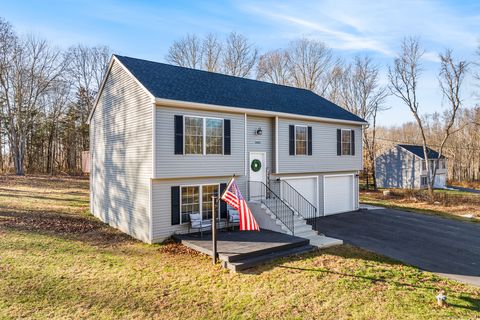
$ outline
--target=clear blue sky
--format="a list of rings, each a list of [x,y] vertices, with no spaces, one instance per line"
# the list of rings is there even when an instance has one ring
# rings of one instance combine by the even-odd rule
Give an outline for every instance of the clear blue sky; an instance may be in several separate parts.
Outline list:
[[[385,71],[387,65],[391,64],[402,37],[411,35],[420,36],[426,50],[424,58],[424,72],[421,79],[421,108],[426,113],[443,110],[443,103],[438,85],[438,53],[448,47],[454,49],[455,56],[472,61],[480,38],[480,1],[358,1],[354,0],[308,1],[173,1],[56,1],[0,0],[0,16],[11,22],[19,33],[33,33],[46,38],[56,45],[63,48],[79,43],[91,45],[104,44],[109,46],[114,53],[159,61],[163,61],[170,44],[187,33],[197,33],[201,35],[211,32],[223,35],[233,31],[242,33],[257,44],[261,51],[285,47],[290,40],[305,36],[323,41],[333,48],[336,54],[348,60],[358,54],[369,54]],[[392,97],[387,100],[391,109],[380,116],[379,122],[388,126],[413,120],[406,107]],[[469,77],[464,95],[466,106],[473,106],[478,100],[473,96],[474,82]],[[381,79],[386,83],[386,70]]]

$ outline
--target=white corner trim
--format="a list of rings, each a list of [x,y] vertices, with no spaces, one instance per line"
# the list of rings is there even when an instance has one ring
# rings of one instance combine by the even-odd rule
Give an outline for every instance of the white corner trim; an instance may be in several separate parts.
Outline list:
[[[248,157],[247,138],[247,115],[245,112],[244,117],[244,173],[245,177],[247,177],[248,167]]]
[[[275,172],[278,174],[280,172],[279,167],[279,161],[278,154],[279,156],[278,149],[279,146],[278,141],[278,131],[279,133],[278,126],[279,122],[278,120],[278,116],[276,116],[275,119]]]
[[[151,179],[149,179],[149,199],[150,203],[149,208],[150,212],[149,217],[149,243],[153,243],[153,180]]]
[[[156,139],[156,131],[157,123],[156,110],[156,105],[154,101],[152,103],[152,169],[151,167],[152,172],[151,175],[154,180],[157,176],[156,169],[157,152]]]

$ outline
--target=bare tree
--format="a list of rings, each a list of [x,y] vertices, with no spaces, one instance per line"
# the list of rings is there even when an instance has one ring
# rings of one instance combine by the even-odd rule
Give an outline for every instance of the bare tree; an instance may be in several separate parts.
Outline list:
[[[170,48],[168,53],[166,57],[166,60],[171,63],[179,66],[197,69],[201,67],[201,63],[202,47],[201,41],[196,34],[187,34],[187,36],[179,40],[174,42]]]
[[[438,161],[442,157],[446,143],[452,134],[463,129],[463,127],[453,130],[459,109],[461,108],[462,102],[460,95],[463,82],[467,71],[468,63],[465,61],[460,61],[456,62],[452,56],[452,49],[446,49],[444,53],[439,55],[441,62],[441,66],[439,74],[439,83],[442,93],[448,104],[448,109],[445,111],[443,116],[445,123],[443,130],[443,137],[439,149],[438,159],[434,162],[431,183],[432,187],[435,180]]]
[[[51,89],[54,82],[60,75],[65,65],[59,51],[53,50],[45,40],[39,40],[32,36],[20,39],[15,37],[8,39],[13,43],[1,45],[11,48],[1,52],[2,69],[0,73],[0,86],[4,93],[5,100],[4,104],[6,116],[8,120],[7,130],[10,146],[12,150],[16,175],[24,175],[24,162],[27,139],[41,110],[40,98]]]
[[[220,39],[214,34],[210,33],[203,39],[202,46],[201,58],[202,62],[202,68],[207,71],[216,72],[220,71],[221,68],[220,61],[223,45]]]
[[[262,80],[268,81],[276,84],[287,85],[291,83],[291,79],[289,71],[289,63],[290,61],[288,53],[284,50],[277,50],[268,52],[260,56],[257,68],[257,79]]]
[[[88,95],[96,95],[107,68],[111,53],[108,47],[104,46],[98,46],[90,47],[82,45],[79,45],[70,47],[66,53],[66,59],[68,62],[68,76],[72,81],[73,87],[78,91],[82,88],[86,91]],[[88,113],[93,105],[93,100],[89,106]]]
[[[401,50],[395,59],[393,68],[389,68],[389,72],[390,90],[392,94],[401,99],[404,104],[408,107],[414,117],[419,129],[421,135],[425,161],[427,164],[427,175],[428,187],[430,194],[433,200],[433,185],[430,167],[428,164],[428,159],[427,139],[424,124],[420,112],[417,94],[418,88],[418,79],[422,70],[421,63],[421,59],[424,53],[423,47],[422,49],[418,38],[411,37],[403,39],[401,46]]]
[[[433,189],[438,159],[432,162],[429,158],[427,135],[428,125],[428,120],[420,114],[418,98],[418,80],[422,70],[420,61],[424,51],[421,47],[418,38],[414,38],[410,37],[403,40],[401,50],[398,56],[394,61],[394,67],[389,69],[390,89],[392,93],[403,101],[408,106],[416,121],[421,138],[426,166],[428,187],[431,198],[433,199]],[[461,106],[460,91],[466,72],[467,63],[463,61],[455,63],[452,57],[451,50],[446,50],[445,54],[440,54],[441,66],[439,77],[440,81],[440,87],[444,96],[449,101],[449,108],[444,115],[445,124],[441,134],[443,138],[440,147],[440,153],[442,152],[446,142],[452,133],[452,128],[454,124],[458,110]]]
[[[246,37],[237,33],[233,32],[228,35],[225,44],[223,59],[223,71],[225,74],[242,77],[247,77],[249,76],[257,61],[258,53],[258,49],[251,43],[250,43]]]
[[[331,69],[334,65],[334,61],[332,51],[322,42],[314,40],[310,40],[306,38],[301,38],[303,39],[291,42],[288,51],[290,62],[290,73],[293,80],[293,85],[297,87],[308,89],[316,92],[321,95],[324,95],[329,85],[328,77]]]
[[[370,122],[363,132],[363,141],[365,148],[368,168],[367,177],[367,189],[369,173],[373,178],[373,183],[374,189],[376,189],[375,168],[376,146],[376,121],[378,112],[388,109],[384,106],[384,102],[387,95],[387,88],[379,86],[379,70],[378,66],[374,65],[370,57],[362,57],[356,56],[352,65],[348,66],[344,71],[341,91],[342,101],[345,108],[351,112]]]

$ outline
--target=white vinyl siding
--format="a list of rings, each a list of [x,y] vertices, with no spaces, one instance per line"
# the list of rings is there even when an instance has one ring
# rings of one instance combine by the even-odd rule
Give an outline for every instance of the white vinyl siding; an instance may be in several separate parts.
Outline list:
[[[145,242],[150,242],[150,178],[152,174],[152,124],[153,104],[152,99],[146,91],[115,60],[90,123],[91,151],[92,162],[91,167],[91,203],[92,213],[103,221]]]
[[[206,177],[219,176],[243,175],[245,166],[244,132],[245,121],[243,114],[217,112],[204,110],[197,110],[156,106],[156,153],[155,178],[162,178]],[[215,154],[190,154],[176,155],[174,151],[174,115],[180,115],[186,117],[191,116],[200,118],[229,119],[231,124],[231,155]]]
[[[308,122],[284,118],[279,118],[278,123],[278,165],[279,173],[283,174],[288,173],[304,173],[327,172],[336,172],[362,170],[362,127],[353,125],[342,125],[333,123],[319,122]],[[304,157],[295,157],[289,156],[289,125],[300,125],[312,127],[312,156]],[[337,152],[337,128],[346,129],[351,129],[355,131],[355,145],[356,151],[354,156],[344,157],[338,157]]]
[[[188,231],[188,223],[177,225],[171,225],[171,186],[192,186],[215,185],[219,185],[222,183],[228,183],[230,176],[224,176],[226,177],[206,178],[202,178],[156,179],[152,180],[152,215],[153,223],[152,227],[153,235],[153,242],[159,242],[163,241],[175,233],[184,233]],[[244,176],[238,176],[237,183],[243,195],[247,196],[246,180]],[[208,205],[206,205],[204,209],[208,211]]]

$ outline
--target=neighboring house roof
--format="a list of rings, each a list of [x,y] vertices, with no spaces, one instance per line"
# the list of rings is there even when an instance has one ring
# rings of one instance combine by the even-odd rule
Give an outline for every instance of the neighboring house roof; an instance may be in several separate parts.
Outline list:
[[[182,67],[123,56],[114,55],[152,95],[157,98],[206,104],[276,112],[366,123],[366,121],[339,106],[308,90],[216,73]]]
[[[422,159],[424,159],[424,153],[423,146],[421,145],[413,145],[399,144],[398,146],[414,154]],[[439,157],[439,153],[436,151],[432,149],[427,147],[428,157],[430,159],[436,159]],[[442,155],[442,159],[446,158]]]

